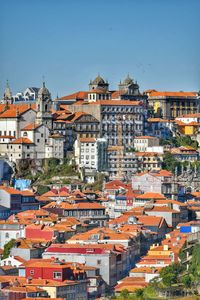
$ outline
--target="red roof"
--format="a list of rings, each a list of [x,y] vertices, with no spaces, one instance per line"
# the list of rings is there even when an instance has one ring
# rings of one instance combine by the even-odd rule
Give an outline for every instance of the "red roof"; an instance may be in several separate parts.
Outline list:
[[[80,138],[80,142],[83,143],[92,143],[96,142],[96,139],[94,138]]]
[[[30,124],[29,124],[22,129],[20,130],[25,131],[29,131],[30,130],[31,131],[36,129],[42,125],[40,124],[32,123]]]
[[[158,97],[156,98],[163,97],[173,97],[177,98],[175,97],[182,98],[195,98],[197,97],[197,93],[195,92],[170,92],[166,91],[162,92],[157,91],[153,91],[149,93],[149,97],[151,98]]]
[[[88,96],[88,92],[86,91],[78,91],[80,92],[76,92],[72,94],[64,96],[58,99],[61,100],[69,100],[76,99],[74,100],[79,99],[86,99]]]
[[[12,144],[34,144],[31,140],[27,138],[21,137],[22,138],[14,139],[16,140],[9,142]]]
[[[148,192],[145,193],[141,195],[139,195],[138,194],[137,199],[161,199],[165,200],[166,198],[162,195],[158,193]]]

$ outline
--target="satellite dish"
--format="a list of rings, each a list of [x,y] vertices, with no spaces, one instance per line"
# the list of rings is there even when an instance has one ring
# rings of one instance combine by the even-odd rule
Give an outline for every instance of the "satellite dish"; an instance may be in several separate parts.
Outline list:
[[[137,220],[136,217],[132,216],[131,215],[128,219],[128,224],[137,224]]]
[[[56,204],[59,205],[63,202],[62,201],[60,197],[59,198],[58,200],[57,198]]]

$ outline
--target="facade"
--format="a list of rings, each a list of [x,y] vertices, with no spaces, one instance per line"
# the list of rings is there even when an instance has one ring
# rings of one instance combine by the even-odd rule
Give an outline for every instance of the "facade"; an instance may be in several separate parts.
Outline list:
[[[107,169],[107,142],[105,139],[85,138],[81,138],[75,142],[75,148],[74,146],[75,152],[75,157],[77,165],[81,167],[81,168],[90,169],[94,169],[98,171],[106,171]]]
[[[147,171],[157,171],[161,169],[162,167],[163,155],[159,153],[155,152],[136,152],[135,154],[137,158],[138,162],[138,170],[142,172]]]
[[[190,146],[182,146],[178,148],[172,148],[170,151],[171,153],[177,160],[182,161],[188,161],[192,162],[200,160],[199,159],[199,152],[192,147]]]
[[[143,173],[133,174],[132,179],[132,188],[135,189],[139,189],[143,192],[153,192],[163,194],[165,197],[170,198],[175,197],[176,199],[178,192],[178,187],[174,180],[173,175],[172,173],[165,170],[162,170],[153,172],[152,171]]]
[[[83,245],[79,244],[78,245],[64,244],[53,244],[46,249],[42,257],[46,259],[49,258],[54,257],[60,260],[64,260],[67,262],[76,262],[99,268],[100,274],[106,283],[111,286],[114,286],[120,278],[121,278],[127,273],[123,271],[125,271],[127,266],[127,253],[122,245],[95,244],[87,244]]]
[[[153,90],[147,92],[149,106],[153,108],[154,113],[156,117],[161,117],[165,119],[172,119],[172,120],[184,114],[198,113],[199,111],[199,103],[198,94],[195,92],[161,92]]]
[[[102,136],[108,140],[108,145],[119,145],[121,144],[128,148],[133,147],[133,140],[134,136],[138,136],[142,135],[144,130],[145,114],[145,109],[142,102],[138,101],[122,100],[121,101],[117,100],[111,100],[109,101],[101,101],[101,116],[102,132]]]
[[[175,135],[176,129],[176,124],[174,120],[170,120],[159,118],[149,118],[147,121],[148,126],[146,128],[146,134],[159,138],[168,139],[173,136]]]
[[[0,221],[0,248],[2,248],[3,250],[4,245],[12,239],[23,238],[25,237],[25,226],[22,224],[17,223],[13,222]],[[15,253],[14,255],[16,255]]]
[[[98,203],[90,202],[83,202],[72,204],[70,204],[66,202],[54,202],[54,201],[42,207],[46,210],[57,214],[61,217],[74,217],[82,221],[86,221],[92,224],[97,226],[101,226],[105,225],[108,219],[108,217],[105,212],[105,207]]]
[[[134,152],[127,152],[125,151],[123,146],[109,146],[107,150],[108,154],[108,172],[110,180],[121,179],[119,180],[126,179],[130,179],[133,172],[136,172],[138,164],[137,158]]]
[[[159,139],[157,137],[151,136],[138,136],[140,137],[135,137],[134,140],[134,149],[137,151],[142,152],[146,152],[149,146],[150,147],[154,147],[159,146]]]
[[[6,156],[10,161],[17,162],[17,160],[26,159],[41,159],[54,157],[62,160],[64,156],[64,139],[62,135],[57,133],[54,134],[53,130],[52,107],[52,102],[50,93],[43,82],[43,87],[39,90],[35,109],[35,105],[20,104],[16,105],[13,104],[5,105],[0,114],[0,155]]]
[[[8,213],[8,215],[2,216],[2,219],[7,219],[8,216],[15,213],[29,209],[34,210],[34,209],[38,209],[39,205],[38,201],[35,198],[35,194],[29,191],[20,191],[10,187],[0,186],[0,202],[1,204],[0,213],[2,209],[3,213],[5,208],[6,209]]]

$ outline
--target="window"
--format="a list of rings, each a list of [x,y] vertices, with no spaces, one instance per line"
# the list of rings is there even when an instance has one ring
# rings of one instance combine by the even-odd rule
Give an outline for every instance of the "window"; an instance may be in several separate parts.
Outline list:
[[[97,260],[97,265],[100,265],[101,264],[101,260]]]
[[[30,270],[30,275],[34,275],[34,270]]]
[[[31,146],[27,145],[27,149],[30,149],[30,147]]]
[[[61,279],[62,277],[62,273],[60,272],[53,272],[53,278],[56,279]]]
[[[43,133],[41,133],[41,137],[43,137]]]
[[[37,139],[37,143],[41,142],[40,141],[40,139]]]
[[[6,233],[5,236],[7,238],[9,238],[9,233]]]

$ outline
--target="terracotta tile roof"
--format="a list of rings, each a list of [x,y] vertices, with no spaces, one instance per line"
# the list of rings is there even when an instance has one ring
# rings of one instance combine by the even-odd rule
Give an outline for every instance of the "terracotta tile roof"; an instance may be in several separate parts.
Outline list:
[[[155,267],[157,268],[145,267],[141,267],[137,268],[137,267],[132,269],[131,268],[130,273],[147,273],[145,274],[159,273],[161,269],[162,268]]]
[[[80,142],[83,143],[95,143],[96,141],[96,139],[94,138],[80,138]]]
[[[190,146],[180,146],[182,147],[173,148],[169,151],[173,154],[185,154],[183,153],[188,154],[198,154],[198,151],[192,147]]]
[[[110,106],[141,106],[144,104],[140,101],[126,100],[101,100],[94,102],[82,101],[78,101],[73,105],[79,105],[77,106],[84,105],[90,105]]]
[[[73,122],[79,119],[79,118],[84,115],[88,115],[90,114],[81,111],[77,111],[79,112],[76,112],[71,115],[70,116],[69,120],[72,122]],[[72,119],[71,117],[72,115]]]
[[[163,223],[164,221],[165,223],[165,219],[163,217],[153,216],[142,215],[138,215],[137,218],[139,222],[145,226],[155,226],[160,227]]]
[[[172,209],[167,206],[163,205],[165,206],[154,206],[151,208],[146,208],[145,211],[161,212],[166,212],[180,214],[180,212],[176,210]]]
[[[200,113],[193,113],[189,114],[184,114],[178,117],[179,118],[200,118]]]
[[[10,135],[1,135],[0,138],[11,139],[15,139],[15,137]]]
[[[155,156],[153,157],[158,156],[160,157],[162,155],[160,153],[154,152],[135,152],[136,157],[137,156],[142,156],[144,157]]]
[[[124,90],[120,90],[116,91],[113,91],[111,95],[111,97],[113,100],[121,98],[120,97],[120,95],[122,95],[126,93],[126,91]]]
[[[7,286],[3,288],[2,291],[10,291],[24,293],[28,293],[39,292],[46,291],[36,286]]]
[[[140,199],[159,199],[163,200],[161,199],[165,200],[167,198],[162,195],[162,194],[150,192],[147,192],[141,195],[139,195],[135,198]]]
[[[29,107],[31,106],[26,104],[14,105],[9,105],[9,108],[7,110],[3,111],[5,108],[5,104],[2,106],[1,104],[0,113],[0,118],[16,118],[18,116],[22,115],[22,114],[30,109],[33,109],[33,107],[36,108],[34,107],[36,106]]]
[[[51,134],[50,133],[49,138],[60,138],[64,139],[64,136],[62,134],[58,133],[53,133],[55,134]]]
[[[33,192],[29,190],[22,190],[24,191],[20,191],[20,194],[23,196],[34,196],[35,195],[34,192]]]
[[[142,102],[140,101],[124,100],[102,100],[99,102],[95,102],[103,106],[137,106],[142,105]]]
[[[172,175],[172,172],[165,170],[160,170],[157,172],[150,172],[150,174],[156,177],[172,177],[173,173]]]
[[[18,138],[10,142],[12,144],[35,144],[28,138],[20,137],[22,138]]]
[[[16,194],[20,195],[21,193],[22,192],[12,187],[9,187],[1,185],[0,188],[0,189],[5,191],[6,192],[10,194]]]
[[[96,209],[105,209],[105,207],[104,207],[98,203],[88,202],[81,203],[71,204],[64,202],[62,202],[59,204],[55,202],[52,202],[42,207],[45,209],[46,208],[59,208],[68,210],[73,210]]]
[[[61,100],[67,100],[76,99],[74,100],[82,99],[86,99],[88,96],[88,91],[78,91],[80,92],[76,92],[72,94],[64,96],[58,99]]]
[[[96,228],[83,233],[77,234],[76,234],[69,239],[67,243],[71,243],[71,241],[87,241],[92,240],[92,236],[94,235],[98,235],[99,236],[98,240],[129,240],[133,237],[132,236],[130,233],[120,232],[107,228],[103,227],[105,228]]]
[[[66,244],[53,244],[46,249],[45,252],[55,253],[53,252],[60,253],[79,253],[83,252],[84,249],[85,253],[95,254],[100,253],[109,253],[109,251],[117,252],[119,253],[124,252],[126,251],[124,246],[120,244],[114,244],[116,245],[110,244],[96,244],[92,243],[78,244],[68,244],[64,243]]]
[[[166,170],[156,170],[154,171],[147,171],[135,174],[137,175],[135,176],[142,176],[146,174],[148,174],[155,177],[172,177],[173,174],[170,172]]]
[[[151,123],[160,123],[158,122],[163,123],[173,123],[176,121],[174,120],[165,119],[159,118],[149,118],[147,121]]]
[[[195,92],[166,92],[168,91],[162,92],[157,91],[153,91],[149,93],[149,98],[152,98],[156,97],[154,98],[165,97],[186,98],[195,98],[197,97],[197,93]]]
[[[157,137],[151,136],[137,136],[133,139],[154,139]]]
[[[27,125],[22,129],[20,130],[25,131],[31,131],[36,129],[40,127],[41,126],[43,125],[41,124],[32,123]]]
[[[187,204],[176,200],[167,199],[165,200],[155,200],[154,204],[162,204],[162,205],[166,204],[167,205],[171,203],[172,204],[179,205],[177,206],[183,207],[187,207]]]

